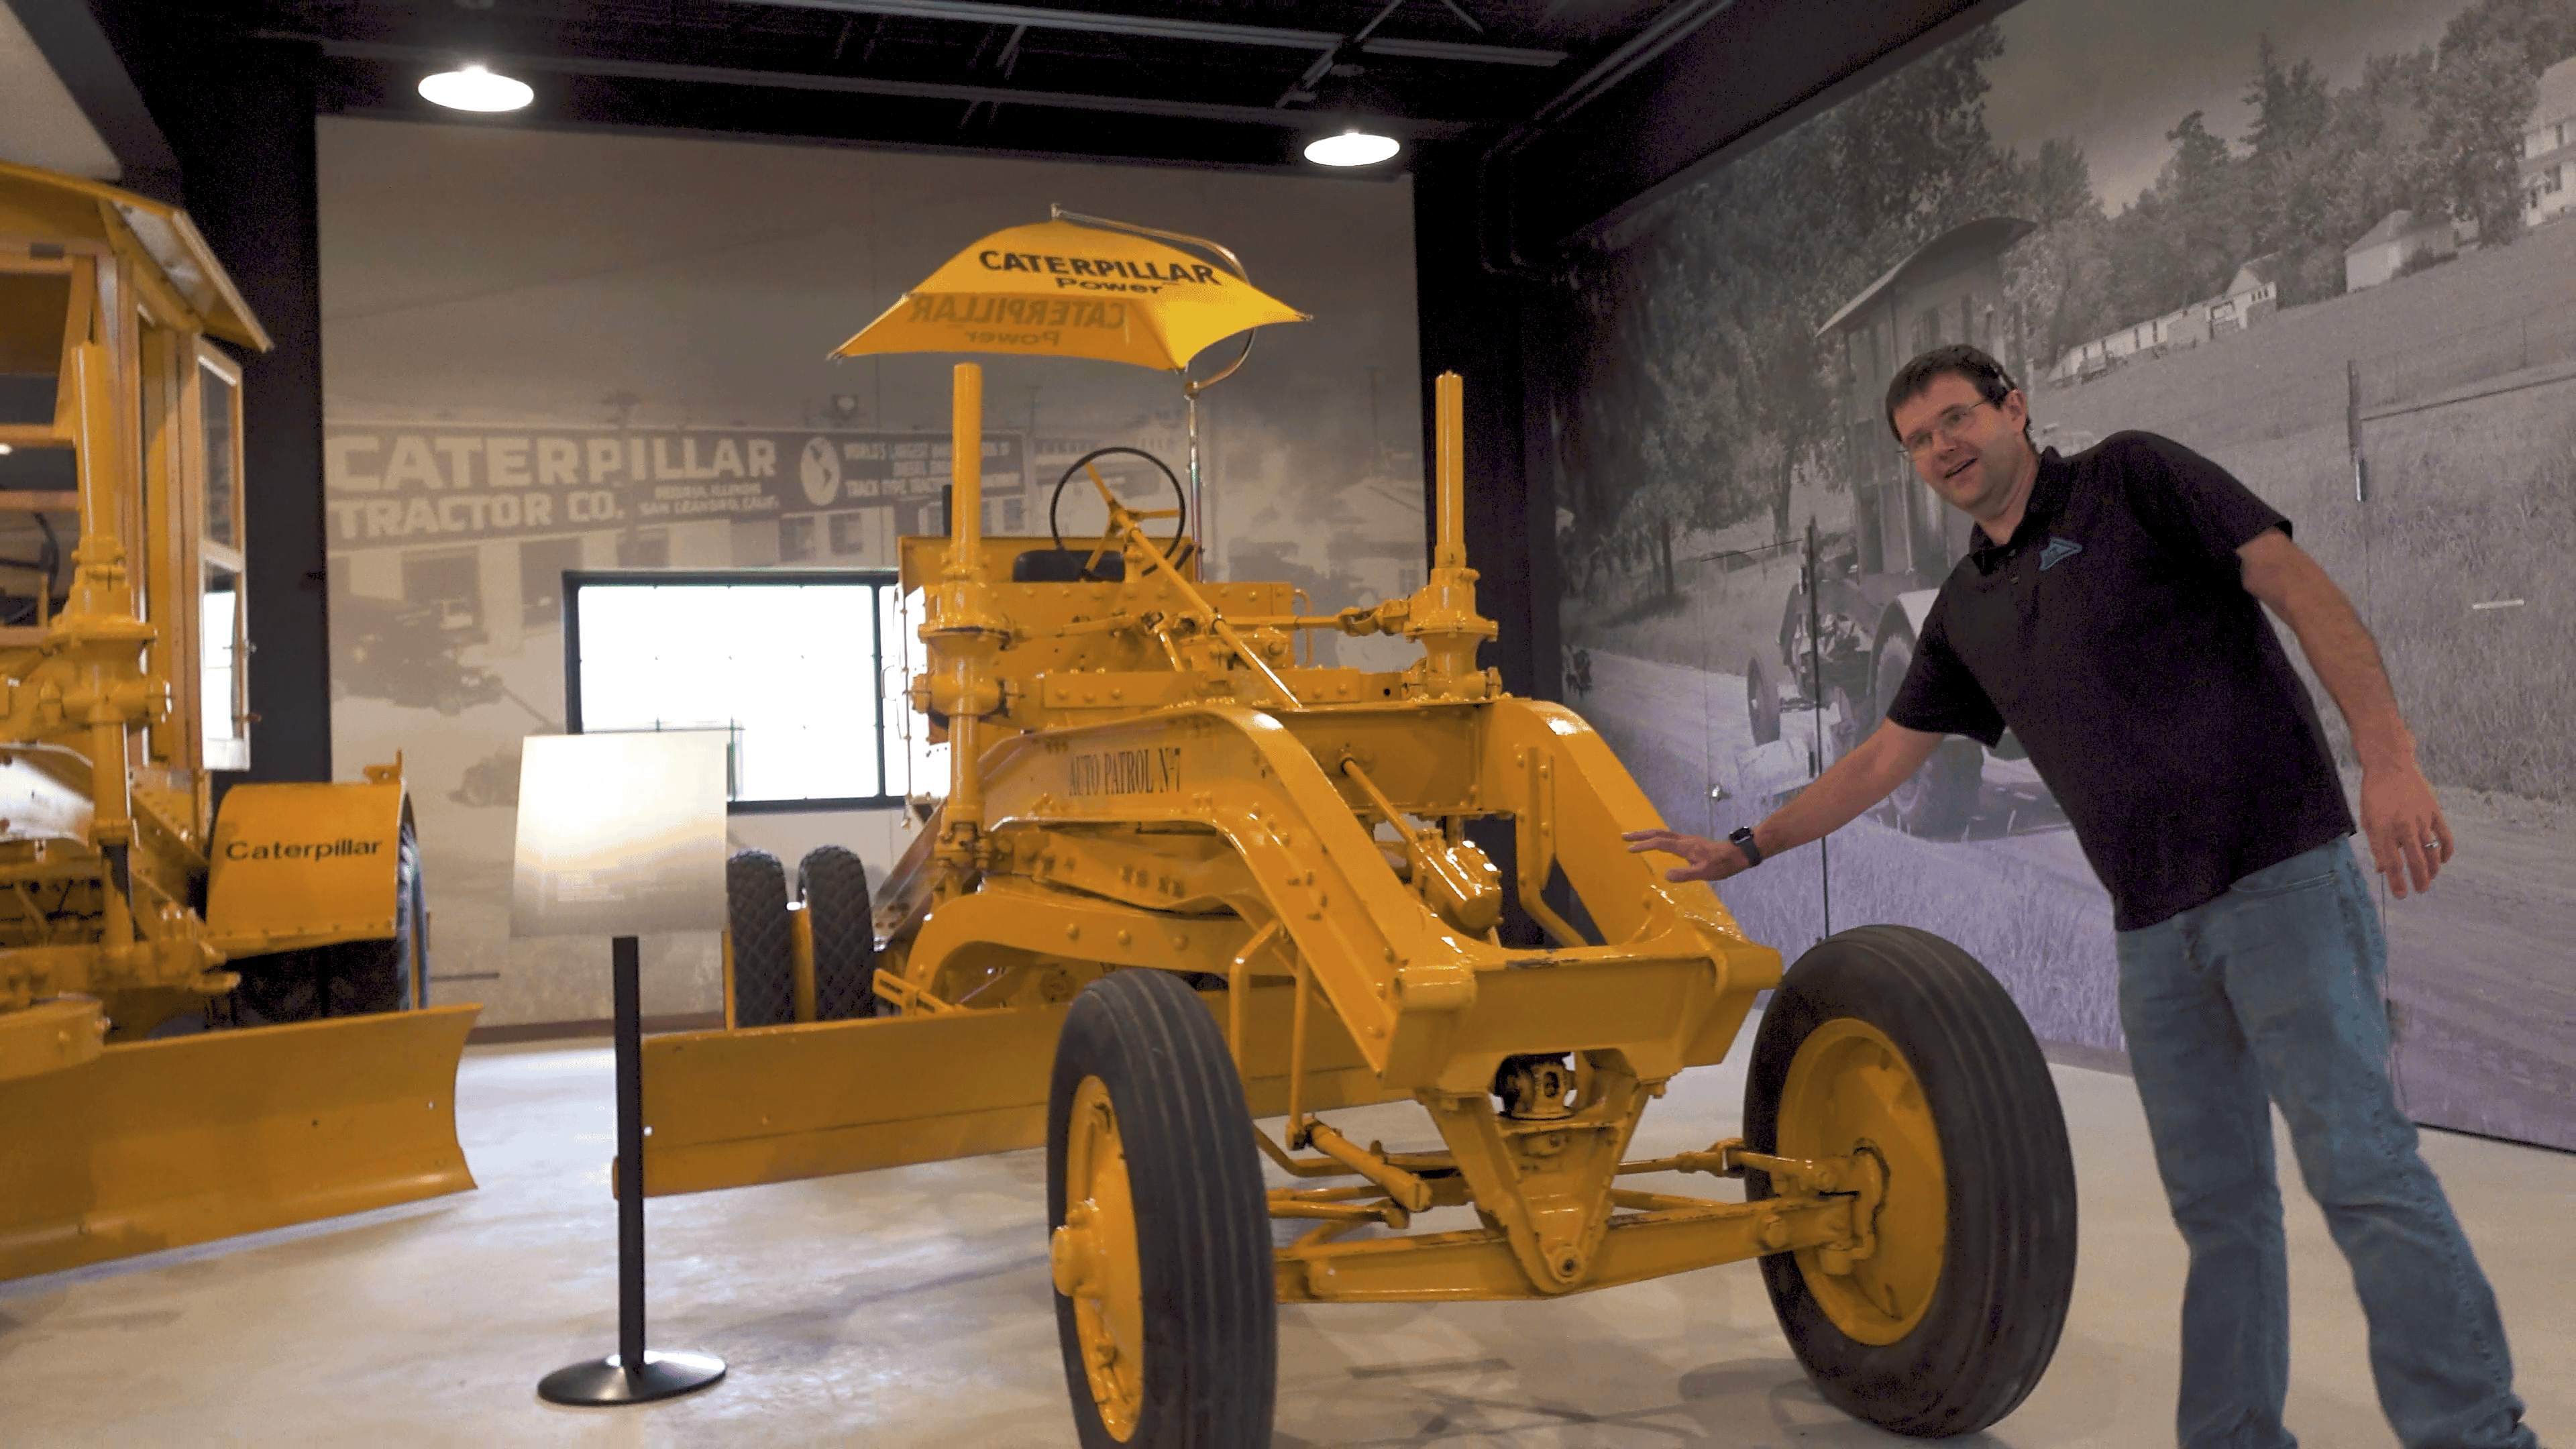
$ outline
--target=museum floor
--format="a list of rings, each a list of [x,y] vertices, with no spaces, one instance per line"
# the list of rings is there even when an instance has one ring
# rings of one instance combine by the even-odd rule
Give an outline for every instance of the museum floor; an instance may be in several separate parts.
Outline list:
[[[652,1203],[654,1345],[722,1354],[733,1376],[697,1396],[638,1410],[567,1410],[540,1404],[533,1389],[543,1372],[614,1346],[614,1241],[605,1178],[612,1126],[606,1049],[477,1048],[460,1081],[461,1129],[482,1189],[460,1197],[0,1287],[0,1436],[11,1444],[698,1445],[1050,1446],[1071,1443],[1041,1236],[1041,1152]],[[1753,1269],[1741,1264],[1550,1304],[1295,1308],[1282,1319],[1278,1445],[1890,1445],[1907,1442],[1851,1422],[1822,1404],[1789,1357]],[[2119,1075],[2058,1066],[2082,1183],[2083,1247],[2073,1314],[2050,1375],[2020,1411],[1974,1443],[2054,1449],[2169,1445],[2181,1250],[2158,1199],[2131,1084]],[[2535,1425],[2559,1445],[2576,1440],[2576,1246],[2566,1233],[2576,1156],[2430,1133],[2425,1146],[2497,1282]],[[2289,1187],[2296,1334],[2290,1421],[2311,1449],[2385,1445],[2348,1280],[2312,1205]],[[1733,1131],[1741,1072],[1726,1066],[1687,1075],[1647,1118],[1641,1150],[1670,1152]],[[1346,1114],[1354,1137],[1417,1135],[1409,1106]]]

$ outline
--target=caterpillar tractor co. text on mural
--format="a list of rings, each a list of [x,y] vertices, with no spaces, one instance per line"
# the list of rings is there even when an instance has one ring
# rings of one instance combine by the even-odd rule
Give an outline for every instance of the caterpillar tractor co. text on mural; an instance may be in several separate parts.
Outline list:
[[[957,470],[947,536],[905,538],[900,563],[927,653],[911,701],[947,735],[948,794],[875,893],[877,1017],[661,1036],[644,1044],[647,1191],[677,1193],[1045,1145],[1053,1298],[1076,1420],[1086,1446],[1268,1443],[1280,1304],[1549,1298],[1755,1258],[1791,1343],[1824,1396],[1867,1421],[1921,1436],[1973,1432],[2014,1409],[2045,1371],[2066,1313],[2075,1245],[2073,1172],[2057,1096],[2034,1037],[1996,981],[1954,946],[1903,927],[1866,927],[1823,941],[1784,974],[1778,952],[1746,938],[1705,883],[1674,884],[1620,839],[1659,817],[1592,728],[1564,707],[1510,695],[1476,657],[1497,626],[1478,612],[1466,550],[1461,378],[1437,383],[1435,526],[1428,581],[1410,595],[1328,614],[1300,614],[1288,584],[1210,580],[1178,508],[1132,508],[1092,475],[1111,522],[1099,536],[988,537],[975,469]],[[1741,1131],[1675,1155],[1631,1157],[1640,1118],[1681,1071],[1721,1060],[1764,991]],[[1396,635],[1421,647],[1410,667],[1382,672],[1300,662],[1301,634]],[[1394,1150],[1335,1123],[1350,1107],[1411,1099],[1438,1146]],[[982,428],[980,370],[954,369],[954,456],[971,457]],[[1735,1201],[1627,1185],[1672,1173],[1741,1181]],[[780,889],[732,932],[780,939]],[[1502,927],[1516,908],[1544,939],[1507,945]]]
[[[0,787],[0,1203],[0,1279],[471,1188],[453,1126],[453,1075],[475,1009],[421,1010],[428,924],[400,759],[350,783],[234,784],[216,809],[215,773],[248,768],[240,366],[218,342],[264,351],[269,341],[184,212],[96,183],[0,163]]]

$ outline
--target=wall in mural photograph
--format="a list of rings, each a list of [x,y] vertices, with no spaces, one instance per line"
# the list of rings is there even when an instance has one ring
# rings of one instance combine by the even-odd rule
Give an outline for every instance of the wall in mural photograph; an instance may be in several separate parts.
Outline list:
[[[1718,833],[1766,813],[1881,719],[1931,594],[1968,545],[1968,524],[1915,479],[1883,423],[1883,391],[1896,366],[1931,345],[1972,341],[2000,358],[2029,392],[2037,444],[2071,453],[2123,428],[2156,431],[2214,458],[2286,514],[2374,629],[2460,847],[2430,895],[2384,903],[2400,1086],[2420,1121],[2576,1147],[2576,747],[2561,723],[2576,712],[2576,589],[2564,560],[2576,553],[2576,5],[2564,0],[2256,0],[2135,7],[2108,0],[2030,0],[1620,221],[1583,259],[1563,320],[1576,341],[1552,412],[1567,684],[1680,828]],[[2008,740],[1996,751],[1955,739],[1880,812],[1723,888],[1748,930],[1794,953],[1831,926],[1898,920],[1956,938],[1997,971],[2047,1040],[2107,1053],[2120,1049],[2108,902],[2049,792]],[[2340,720],[2320,698],[2351,788],[2358,782]]]
[[[343,777],[402,752],[421,821],[433,922],[433,1000],[484,1002],[486,1024],[605,1017],[606,943],[508,940],[510,872],[521,740],[566,728],[563,574],[570,570],[892,568],[900,536],[940,529],[941,494],[952,475],[948,355],[829,361],[826,355],[962,248],[998,229],[1046,220],[1049,205],[1212,238],[1238,251],[1254,282],[1315,320],[1263,330],[1243,371],[1204,394],[1199,411],[1211,576],[1290,580],[1325,611],[1414,590],[1424,555],[1410,193],[1406,184],[329,119],[320,123],[328,538],[335,761]],[[1171,374],[1095,361],[985,357],[982,475],[989,531],[1044,534],[1054,485],[1083,454],[1123,444],[1184,470],[1187,435],[1180,384]],[[808,848],[842,843],[880,871],[911,839],[901,810],[733,816],[734,844],[771,850],[793,871]],[[719,1009],[717,941],[691,935],[646,944],[646,1012],[696,1014]],[[810,648],[775,652],[818,674],[875,673],[870,633],[815,621]],[[1108,482],[1138,507],[1167,507],[1163,475],[1133,457],[1105,464]],[[1067,533],[1098,530],[1104,510],[1080,478],[1061,510]],[[1369,668],[1398,641],[1323,638],[1317,647]]]

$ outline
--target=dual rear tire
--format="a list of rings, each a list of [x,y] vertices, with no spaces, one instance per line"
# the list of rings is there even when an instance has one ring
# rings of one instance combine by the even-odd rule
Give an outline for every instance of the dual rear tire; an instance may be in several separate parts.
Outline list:
[[[797,885],[812,940],[817,1021],[846,1020],[875,1014],[875,941],[869,888],[864,863],[849,849],[826,845],[809,852],[799,864]],[[727,862],[727,898],[736,1027],[780,1026],[796,1020],[792,924],[784,869],[778,858],[762,850],[736,852]]]

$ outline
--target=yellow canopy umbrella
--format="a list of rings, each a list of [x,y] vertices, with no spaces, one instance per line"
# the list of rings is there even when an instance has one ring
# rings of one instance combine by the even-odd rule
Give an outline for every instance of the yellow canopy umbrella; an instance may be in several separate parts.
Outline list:
[[[942,351],[1081,357],[1176,371],[1216,341],[1259,326],[1310,319],[1248,284],[1239,265],[1218,265],[1156,238],[1177,236],[1059,211],[1052,220],[992,233],[954,257],[838,349],[833,356]],[[1232,253],[1210,246],[1227,264]]]
[[[1203,548],[1204,504],[1197,409],[1198,394],[1229,376],[1248,358],[1253,328],[1312,319],[1253,287],[1234,252],[1206,239],[1066,211],[1057,205],[1049,221],[992,233],[957,255],[831,354],[846,357],[892,353],[954,351],[1093,358],[1181,373],[1188,420],[1188,515],[1192,540]],[[1195,380],[1186,373],[1191,360],[1211,344],[1244,333],[1243,347],[1225,367]],[[1201,256],[1172,243],[1203,249]]]

